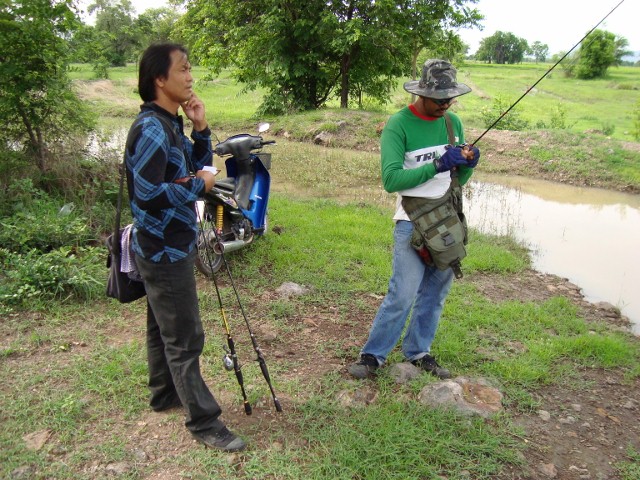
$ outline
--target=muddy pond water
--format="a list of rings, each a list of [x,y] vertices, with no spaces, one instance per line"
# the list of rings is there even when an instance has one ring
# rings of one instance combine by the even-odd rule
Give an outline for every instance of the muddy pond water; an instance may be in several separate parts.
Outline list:
[[[530,249],[534,270],[566,278],[581,288],[586,299],[592,302],[606,301],[616,306],[631,320],[634,333],[640,336],[640,196],[598,189],[576,187],[519,177],[501,177],[479,176],[467,188],[465,211],[471,226],[485,233],[508,234]]]

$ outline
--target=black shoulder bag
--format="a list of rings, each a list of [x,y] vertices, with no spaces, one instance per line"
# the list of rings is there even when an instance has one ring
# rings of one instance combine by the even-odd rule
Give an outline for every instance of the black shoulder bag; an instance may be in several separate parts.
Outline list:
[[[106,296],[115,299],[122,303],[128,303],[136,300],[146,295],[144,283],[130,278],[127,272],[121,272],[121,239],[124,229],[120,227],[124,180],[126,169],[126,151],[122,163],[120,166],[120,173],[119,192],[117,202],[117,208],[114,228],[114,232],[107,238],[106,243],[108,251],[108,256],[106,265],[109,271],[106,289]],[[130,129],[130,133],[133,131],[138,119]],[[128,148],[130,138],[128,137],[125,149]]]

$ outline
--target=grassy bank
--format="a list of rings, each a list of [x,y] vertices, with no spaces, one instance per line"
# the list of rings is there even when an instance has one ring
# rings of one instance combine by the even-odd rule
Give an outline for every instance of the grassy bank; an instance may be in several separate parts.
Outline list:
[[[534,129],[542,127],[565,129],[571,132],[601,134],[615,139],[633,141],[634,121],[638,120],[638,103],[640,99],[640,67],[610,67],[606,78],[586,81],[565,77],[561,65],[544,78],[514,109]],[[458,80],[472,87],[472,92],[462,97],[454,109],[461,117],[468,128],[482,129],[487,126],[482,114],[483,110],[490,109],[498,98],[508,106],[514,102],[545,74],[552,64],[544,63],[536,64],[502,65],[468,62],[458,67]],[[224,126],[247,122],[254,114],[261,100],[261,91],[247,92],[231,78],[227,71],[211,81],[198,83],[196,89],[212,113],[215,121]],[[135,65],[109,69],[110,81],[114,84],[122,98],[138,102]],[[400,79],[388,105],[367,104],[367,111],[375,111],[385,116],[407,104],[410,98],[401,85],[408,79]],[[91,81],[92,73],[89,65],[73,65],[72,78],[81,81]],[[206,70],[194,66],[194,77],[203,78]],[[340,105],[336,99],[329,102],[329,111]],[[112,112],[116,114],[131,114],[130,110]],[[103,98],[107,103],[110,98]]]

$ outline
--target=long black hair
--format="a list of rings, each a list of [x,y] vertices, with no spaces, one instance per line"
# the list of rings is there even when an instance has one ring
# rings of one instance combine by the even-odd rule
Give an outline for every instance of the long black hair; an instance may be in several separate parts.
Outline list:
[[[177,50],[182,52],[186,55],[189,55],[187,50],[183,45],[172,43],[153,44],[146,49],[141,58],[139,68],[138,88],[140,96],[144,102],[148,102],[156,100],[155,78],[167,78],[169,70],[171,66],[171,53]]]

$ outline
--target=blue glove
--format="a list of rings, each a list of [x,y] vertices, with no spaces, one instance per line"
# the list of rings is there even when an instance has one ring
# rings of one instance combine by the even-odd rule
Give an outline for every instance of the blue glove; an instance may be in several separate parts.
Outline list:
[[[474,146],[469,149],[473,152],[473,160],[469,160],[466,162],[466,166],[470,168],[475,168],[477,165],[480,158],[480,152],[478,148]]]
[[[441,157],[434,160],[434,164],[437,173],[440,173],[448,171],[458,166],[468,166],[468,162],[461,153],[462,151],[461,147],[447,147],[446,151]]]

